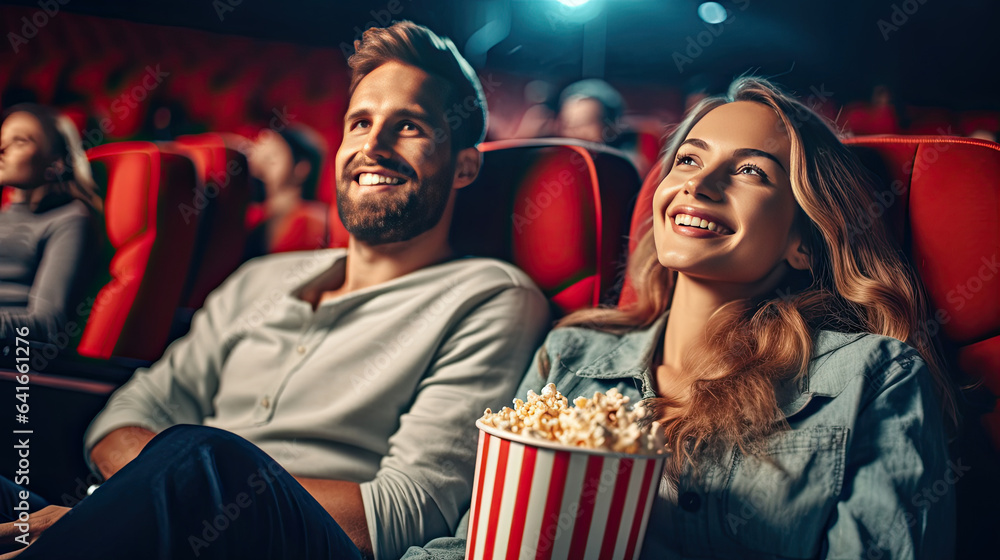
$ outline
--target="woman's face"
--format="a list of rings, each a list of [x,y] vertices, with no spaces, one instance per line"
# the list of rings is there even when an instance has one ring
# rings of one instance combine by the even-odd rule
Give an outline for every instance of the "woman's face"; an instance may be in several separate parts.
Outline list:
[[[268,196],[274,195],[284,186],[293,183],[292,172],[294,165],[293,155],[290,147],[280,134],[269,130],[263,130],[259,135],[248,155],[248,164],[250,173],[264,184]]]
[[[48,156],[48,147],[41,124],[32,114],[25,112],[15,112],[8,116],[0,128],[0,180],[0,184],[23,189],[31,189],[47,182],[46,171],[50,163]]]
[[[747,298],[773,288],[786,272],[789,262],[797,268],[805,268],[809,262],[800,251],[800,235],[792,228],[797,209],[790,183],[790,141],[777,115],[770,107],[754,102],[734,102],[713,109],[692,128],[678,151],[670,172],[658,186],[653,199],[655,245],[660,264],[692,278],[730,285],[730,291]]]

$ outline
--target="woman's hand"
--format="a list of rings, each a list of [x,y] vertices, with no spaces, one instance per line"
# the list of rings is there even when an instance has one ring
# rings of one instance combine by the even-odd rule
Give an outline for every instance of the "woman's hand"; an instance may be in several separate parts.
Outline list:
[[[32,543],[46,530],[62,518],[71,508],[61,506],[51,505],[30,514],[27,523],[30,529],[25,533],[17,526],[22,524],[18,522],[11,522],[0,524],[0,543],[8,544],[15,542],[16,538],[24,534],[28,535],[28,546]],[[0,560],[5,560],[16,557],[28,547],[20,549],[0,556]]]

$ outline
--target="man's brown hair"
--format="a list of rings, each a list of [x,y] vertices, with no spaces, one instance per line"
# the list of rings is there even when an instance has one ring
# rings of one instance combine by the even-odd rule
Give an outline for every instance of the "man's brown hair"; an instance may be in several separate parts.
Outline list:
[[[398,21],[385,28],[372,27],[364,32],[361,39],[354,42],[355,52],[347,61],[352,73],[348,94],[353,95],[359,81],[383,64],[394,61],[413,66],[442,79],[450,86],[445,94],[445,117],[451,133],[452,152],[477,145],[485,137],[487,109],[484,92],[475,72],[450,39],[439,36],[429,29],[409,21]]]

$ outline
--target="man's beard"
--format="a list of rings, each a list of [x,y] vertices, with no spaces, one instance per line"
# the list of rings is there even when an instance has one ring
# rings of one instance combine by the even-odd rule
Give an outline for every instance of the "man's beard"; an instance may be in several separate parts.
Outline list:
[[[453,164],[440,172],[418,183],[411,175],[406,182],[393,190],[361,196],[356,192],[351,192],[353,174],[345,174],[338,185],[336,202],[339,216],[346,230],[356,239],[369,245],[379,245],[409,240],[429,230],[439,223],[448,202],[454,170]]]

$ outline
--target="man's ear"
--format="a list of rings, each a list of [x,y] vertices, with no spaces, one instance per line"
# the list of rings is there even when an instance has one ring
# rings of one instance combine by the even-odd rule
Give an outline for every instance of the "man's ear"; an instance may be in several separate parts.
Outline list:
[[[482,154],[474,147],[470,147],[459,151],[456,155],[455,175],[453,182],[453,189],[459,189],[469,185],[475,180],[478,175],[481,166],[482,158]]]

